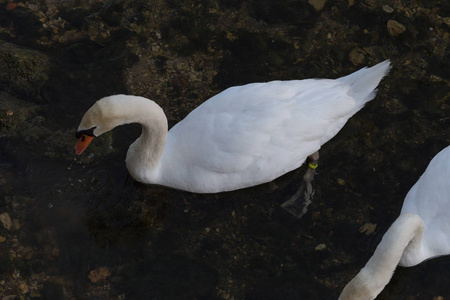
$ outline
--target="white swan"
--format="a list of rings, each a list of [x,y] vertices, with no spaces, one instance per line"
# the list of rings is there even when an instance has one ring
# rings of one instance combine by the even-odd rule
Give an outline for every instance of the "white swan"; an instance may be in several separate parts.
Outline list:
[[[162,109],[153,101],[142,97],[123,95],[116,95],[103,98],[96,102],[85,114],[79,126],[76,134],[79,140],[75,147],[76,154],[80,155],[93,139],[119,125],[130,123],[140,123],[142,127],[142,134],[130,147],[127,153],[126,164],[130,175],[136,180],[143,183],[157,184],[197,193],[213,193],[234,190],[268,182],[300,166],[308,156],[314,153],[343,127],[347,120],[376,95],[376,88],[380,81],[389,71],[391,63],[387,60],[370,68],[364,68],[347,76],[336,79],[312,79],[248,84],[229,88],[206,101],[194,110],[183,120],[168,131],[167,119]]]
[[[450,254],[450,219],[449,215],[450,207],[450,145],[434,157],[424,173],[407,194],[400,215],[387,231],[372,256],[364,267],[346,286],[340,295],[339,300],[373,300],[379,294],[390,280],[397,265],[408,267],[413,266],[433,257]]]

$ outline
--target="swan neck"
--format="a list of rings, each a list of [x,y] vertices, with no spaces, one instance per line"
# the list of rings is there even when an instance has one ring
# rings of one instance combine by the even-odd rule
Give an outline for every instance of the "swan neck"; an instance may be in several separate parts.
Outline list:
[[[161,107],[151,100],[139,96],[123,95],[113,95],[99,100],[85,113],[78,129],[83,130],[93,129],[94,136],[99,136],[107,132],[120,125],[132,123],[139,123],[142,127],[142,132],[140,136],[128,149],[126,160],[127,167],[132,177],[141,182],[152,183],[159,177],[159,167],[166,142],[168,133],[168,124],[167,119]]]
[[[142,127],[142,132],[140,136],[129,148],[126,161],[129,170],[134,169],[142,169],[142,171],[156,168],[159,164],[166,143],[168,131],[168,126],[167,119],[161,107],[151,100],[145,99],[145,102],[138,102],[135,109],[132,114],[133,122],[139,123]],[[140,177],[143,175],[139,175],[136,177]]]
[[[399,263],[404,253],[409,253],[409,255],[420,256],[424,226],[423,222],[419,216],[408,213],[400,215],[384,235],[380,243],[377,247],[374,253],[365,266],[347,285],[344,289],[339,299],[341,300],[358,299],[374,299],[383,289],[390,280],[396,267]]]
[[[132,177],[141,182],[154,183],[158,180],[162,154],[166,143],[168,132],[168,124],[167,119],[161,107],[151,100],[142,97],[127,95],[115,95],[103,98],[96,102],[84,116],[78,130],[94,128],[93,132],[95,136],[99,136],[104,133],[107,132],[120,125],[132,123],[139,123],[142,127],[142,132],[139,138],[129,147],[126,158],[127,169]]]
[[[163,152],[166,143],[168,130],[167,127],[167,122],[157,122],[148,120],[139,122],[142,127],[142,132],[140,136],[130,147],[130,150],[134,148],[135,152],[141,156],[143,156],[143,161],[147,160],[153,164],[159,161]]]

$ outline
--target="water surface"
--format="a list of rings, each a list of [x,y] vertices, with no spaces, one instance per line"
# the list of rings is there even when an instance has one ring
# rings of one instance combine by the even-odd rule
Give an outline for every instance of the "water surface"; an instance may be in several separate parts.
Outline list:
[[[422,173],[433,156],[449,144],[448,51],[448,24],[441,19],[450,8],[442,4],[414,2],[408,7],[392,3],[393,13],[370,0],[351,5],[346,1],[327,1],[323,10],[317,12],[305,1],[220,2],[172,1],[147,4],[140,1],[115,1],[106,5],[82,3],[72,5],[35,2],[13,7],[2,3],[1,42],[0,58],[12,68],[2,69],[0,119],[0,213],[7,213],[14,222],[11,228],[0,228],[0,296],[16,295],[26,299],[336,299],[344,286],[367,261],[384,233],[399,213],[404,196]],[[351,119],[340,133],[322,148],[320,165],[315,183],[316,195],[308,214],[298,221],[278,207],[294,193],[305,170],[305,166],[265,185],[217,195],[198,195],[166,188],[139,184],[128,176],[124,163],[126,149],[141,131],[138,125],[123,126],[97,139],[80,158],[74,156],[75,131],[84,112],[100,97],[117,93],[129,93],[152,98],[164,108],[172,126],[209,97],[229,86],[257,81],[319,77],[335,78],[389,58],[394,68],[380,85],[377,97]],[[450,299],[450,258],[444,257],[410,268],[400,268],[378,299]],[[405,32],[397,36],[390,35],[385,24],[391,18],[404,24]],[[10,46],[26,65],[12,65]],[[372,233],[360,232],[360,227],[368,223],[377,225]]]

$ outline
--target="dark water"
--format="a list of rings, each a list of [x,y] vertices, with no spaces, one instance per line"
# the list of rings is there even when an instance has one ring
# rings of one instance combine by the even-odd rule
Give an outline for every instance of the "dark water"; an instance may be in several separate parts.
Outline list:
[[[349,6],[347,1],[328,1],[321,12],[316,12],[306,1],[218,2],[175,1],[155,2],[154,6],[138,1],[119,1],[88,5],[83,2],[69,7],[36,1],[35,5],[8,7],[1,3],[1,40],[13,45],[20,58],[14,61],[3,43],[0,53],[5,68],[1,69],[0,146],[0,213],[7,213],[15,222],[11,228],[0,228],[0,296],[17,295],[18,299],[336,299],[345,285],[369,259],[384,233],[399,213],[404,196],[425,169],[431,158],[450,143],[449,119],[448,25],[442,19],[450,10],[448,4],[413,2],[407,7],[397,3],[393,14],[386,13],[381,5],[368,1]],[[151,97],[164,108],[172,126],[206,99],[228,86],[256,81],[317,77],[338,77],[388,58],[392,59],[393,69],[380,85],[377,97],[351,119],[340,133],[322,148],[320,165],[315,183],[316,195],[308,214],[297,221],[278,206],[293,194],[305,170],[305,166],[265,185],[217,195],[200,195],[136,183],[127,175],[124,159],[127,148],[140,132],[138,125],[120,127],[96,140],[80,158],[73,155],[74,133],[84,112],[100,97],[117,93],[130,93]],[[378,299],[450,299],[450,258],[442,257],[411,268],[398,268],[391,281]],[[406,32],[392,37],[385,27],[390,18],[405,24]],[[366,223],[377,224],[375,231],[367,235],[358,231]],[[358,63],[358,52],[364,59]]]

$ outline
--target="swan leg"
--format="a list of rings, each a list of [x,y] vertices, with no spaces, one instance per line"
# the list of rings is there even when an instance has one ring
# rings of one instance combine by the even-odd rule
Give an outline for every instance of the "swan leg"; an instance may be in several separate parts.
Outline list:
[[[315,169],[317,168],[318,164],[319,156],[319,152],[317,151],[308,157],[310,161],[308,169],[304,175],[302,181],[302,183],[296,193],[289,199],[280,206],[293,215],[297,218],[301,218],[302,216],[306,214],[308,207],[312,202],[313,197],[315,192],[312,186],[312,182],[316,173]]]

